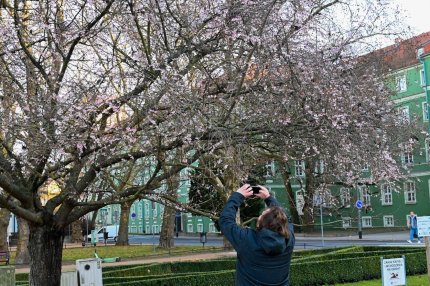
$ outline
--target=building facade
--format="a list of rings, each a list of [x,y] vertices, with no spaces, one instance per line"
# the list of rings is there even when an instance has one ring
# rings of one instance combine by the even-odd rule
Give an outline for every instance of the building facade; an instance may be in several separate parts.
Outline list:
[[[430,82],[430,32],[403,41],[400,41],[391,46],[381,49],[381,54],[390,69],[387,75],[388,80],[395,93],[392,99],[402,120],[416,120],[421,127],[423,132],[415,135],[417,140],[416,144],[403,146],[403,151],[398,161],[404,168],[408,175],[407,179],[394,183],[381,183],[370,186],[357,186],[353,188],[338,186],[330,186],[331,198],[313,198],[316,205],[314,218],[317,229],[322,218],[324,228],[332,229],[383,228],[405,228],[409,213],[413,211],[420,216],[430,216],[430,137],[424,133],[429,133],[429,117],[430,91],[426,90]],[[162,217],[164,209],[163,205],[143,199],[134,203],[130,211],[129,232],[139,234],[158,234],[161,229]],[[175,231],[182,234],[195,234],[203,232],[217,233],[214,223],[210,219],[186,213],[176,212]],[[280,203],[288,208],[287,194],[281,177],[277,175],[276,167],[273,162],[269,162],[266,167],[267,171],[267,186]],[[296,205],[299,205],[299,215],[303,204],[304,185],[297,183],[305,177],[305,165],[303,160],[292,161],[293,171],[291,176]],[[100,210],[98,222],[102,224],[113,224],[118,223],[120,209],[118,205],[111,205]],[[186,203],[188,199],[189,180],[185,177],[187,170],[183,170],[181,178],[182,183],[178,190],[178,198],[180,202]],[[363,178],[370,172],[367,166],[363,166]]]

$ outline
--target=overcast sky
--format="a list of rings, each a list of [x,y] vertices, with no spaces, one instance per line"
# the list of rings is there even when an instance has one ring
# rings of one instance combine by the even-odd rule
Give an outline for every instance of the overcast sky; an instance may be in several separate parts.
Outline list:
[[[415,35],[421,34],[421,33],[430,31],[430,20],[428,20],[429,16],[430,8],[430,0],[392,0],[393,2],[398,3],[400,7],[404,9],[407,16],[409,16],[405,20],[411,27],[411,32]]]

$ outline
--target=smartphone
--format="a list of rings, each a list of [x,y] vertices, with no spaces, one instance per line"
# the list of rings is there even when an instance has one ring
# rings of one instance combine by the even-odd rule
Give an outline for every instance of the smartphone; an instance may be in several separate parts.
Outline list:
[[[257,186],[251,186],[253,193],[254,194],[258,194],[261,188]]]

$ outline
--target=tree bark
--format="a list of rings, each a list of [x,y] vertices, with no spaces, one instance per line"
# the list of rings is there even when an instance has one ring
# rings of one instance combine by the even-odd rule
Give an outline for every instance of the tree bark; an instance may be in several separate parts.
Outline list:
[[[82,234],[82,221],[80,220],[75,220],[71,225],[71,243],[78,243],[82,242],[83,237]]]
[[[132,203],[133,202],[125,202],[121,204],[121,209],[119,227],[118,236],[117,238],[116,245],[127,245],[129,244],[128,239],[128,226],[129,220],[130,210]]]
[[[16,264],[30,264],[29,242],[30,229],[27,221],[21,218],[17,217],[18,231],[18,236],[17,249],[15,261]]]
[[[313,200],[315,189],[315,176],[314,172],[315,166],[315,162],[312,160],[306,160],[305,171],[305,179],[306,179],[304,199],[305,201],[303,211],[304,215],[303,216],[304,227],[302,228],[307,232],[314,232],[314,210],[313,212],[314,205]]]
[[[298,212],[294,193],[291,184],[290,178],[290,174],[289,170],[287,170],[286,166],[286,162],[282,161],[277,161],[279,168],[280,169],[282,178],[283,178],[284,186],[286,190],[288,203],[290,207],[290,212],[291,216],[294,226],[294,231],[298,233],[302,232],[301,231],[301,228],[300,217]]]
[[[30,277],[29,275],[30,286],[50,285],[51,286],[60,286],[61,276],[62,254],[64,237],[63,232],[46,224],[42,226],[33,226],[30,228],[29,247],[29,252],[32,257],[37,259],[31,259],[30,266]]]
[[[1,210],[0,208],[0,250],[5,250],[8,248],[7,241],[7,237],[8,233],[7,231],[9,223],[10,213],[11,212],[7,209],[2,208]]]
[[[174,233],[175,217],[176,211],[174,208],[166,206],[164,210],[161,233],[160,234],[159,247],[167,249],[169,248],[173,248],[175,246],[174,243]]]

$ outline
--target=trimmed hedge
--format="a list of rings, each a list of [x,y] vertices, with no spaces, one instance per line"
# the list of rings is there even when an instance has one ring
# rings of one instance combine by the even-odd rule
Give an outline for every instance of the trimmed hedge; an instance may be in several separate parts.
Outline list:
[[[211,286],[230,285],[234,285],[235,281],[234,277],[235,273],[235,270],[227,270],[225,271],[216,271],[207,273],[203,273],[180,276],[172,277],[160,278],[145,280],[139,280],[139,279],[129,282],[107,283],[103,285],[107,286],[172,286],[179,286],[177,285],[186,286]]]
[[[385,259],[400,257],[404,254],[406,261],[406,274],[411,275],[427,273],[426,257],[424,248],[410,247],[358,247],[327,249],[321,249],[313,251],[305,251],[295,252],[291,267],[290,281],[292,285],[297,286],[323,285],[376,279],[381,277],[381,267],[380,263],[381,255]],[[148,286],[174,286],[178,285],[193,286],[234,285],[235,265],[237,260],[226,258],[227,259],[207,260],[188,262],[159,263],[145,265],[111,266],[103,267],[103,280],[105,286],[133,286],[137,285]],[[25,285],[28,281],[28,274],[16,274],[17,285]]]
[[[228,259],[230,260],[210,260],[194,261],[162,263],[157,263],[146,265],[141,265],[122,269],[118,270],[113,269],[108,271],[103,271],[103,277],[116,277],[137,276],[160,275],[175,273],[202,272],[219,271],[224,270],[235,269],[236,262],[235,258],[234,260]]]
[[[299,263],[295,263],[291,265],[291,284],[297,286],[331,284],[349,282],[354,282],[373,279],[377,279],[381,277],[381,269],[380,260],[381,256],[372,256],[368,257],[353,258],[336,260]],[[419,252],[403,254],[406,260],[406,273],[409,275],[421,274],[427,272],[425,251]],[[398,253],[389,255],[383,255],[384,259],[395,258],[399,257]]]

